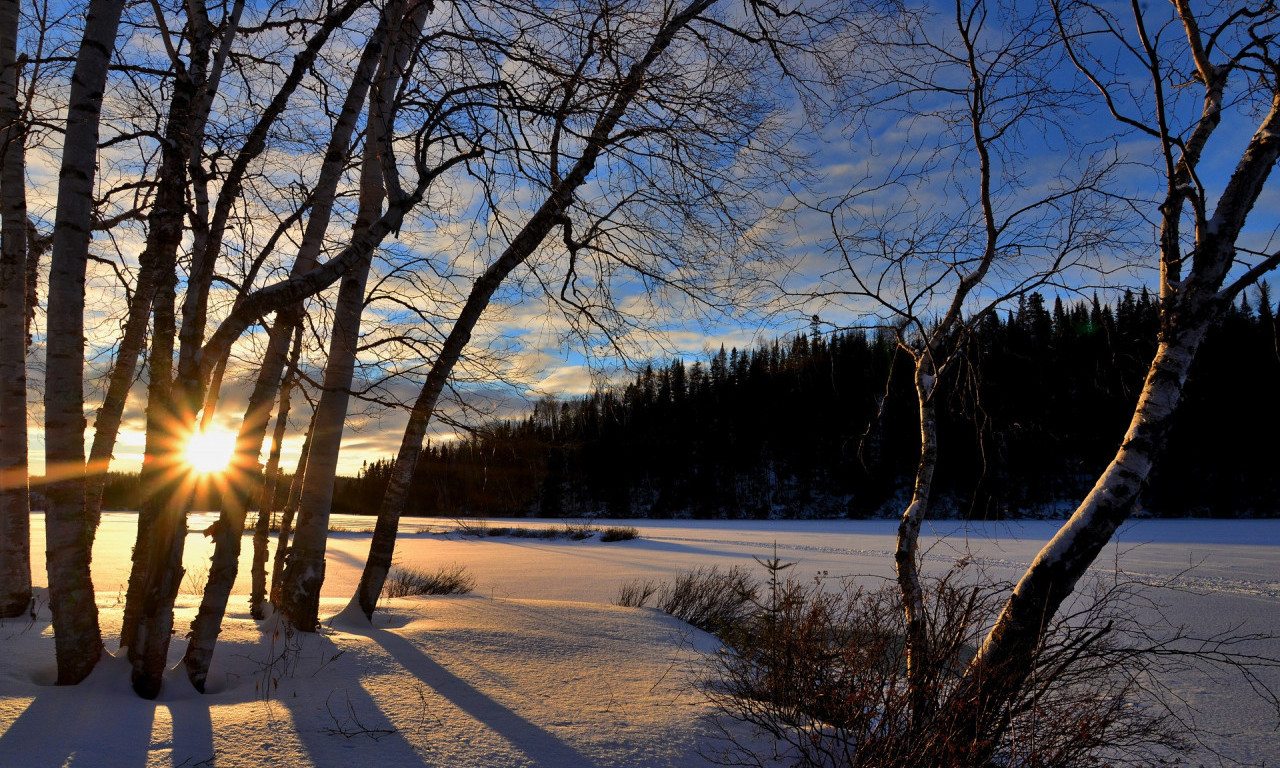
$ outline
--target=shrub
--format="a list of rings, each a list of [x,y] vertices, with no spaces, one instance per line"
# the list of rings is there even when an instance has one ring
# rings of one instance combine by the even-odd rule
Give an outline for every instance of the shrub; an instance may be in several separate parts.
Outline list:
[[[395,566],[391,570],[384,585],[383,594],[389,598],[426,595],[468,594],[474,589],[476,582],[474,576],[468,572],[464,566],[455,563],[440,566],[436,571],[430,572],[414,567]]]
[[[563,524],[563,532],[566,537],[575,541],[583,540],[591,537],[595,534],[597,529],[589,524],[585,523],[569,523],[567,522]]]
[[[639,537],[639,529],[629,526],[614,526],[605,528],[601,533],[600,542],[610,542],[632,540]]]
[[[626,583],[621,586],[615,604],[626,607],[645,607],[650,597],[656,596],[655,607],[694,626],[714,634],[721,634],[745,623],[757,595],[758,587],[745,568],[738,566],[723,571],[715,565],[682,572],[670,583],[658,585],[651,581]]]
[[[623,607],[644,607],[649,599],[659,589],[659,584],[653,580],[647,580],[641,581],[637,580],[622,584],[619,588],[618,596],[614,601],[615,605]]]

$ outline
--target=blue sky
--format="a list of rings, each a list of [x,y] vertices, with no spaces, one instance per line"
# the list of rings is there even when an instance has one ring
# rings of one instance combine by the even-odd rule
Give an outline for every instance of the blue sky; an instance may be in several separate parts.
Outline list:
[[[804,115],[792,93],[774,93],[776,127],[796,137],[790,147],[813,158],[808,175],[760,191],[760,220],[734,222],[745,231],[704,266],[673,278],[716,284],[715,308],[692,302],[675,291],[655,296],[641,280],[625,272],[607,275],[613,301],[632,322],[612,323],[613,338],[574,326],[561,305],[542,299],[542,284],[558,288],[565,274],[563,248],[552,243],[516,276],[477,337],[476,351],[490,351],[484,366],[509,378],[505,384],[459,382],[477,412],[469,420],[517,415],[531,398],[582,394],[595,385],[630,378],[618,349],[634,364],[680,356],[696,359],[723,346],[742,348],[808,328],[815,312],[828,330],[880,323],[887,315],[869,299],[836,294],[850,285],[828,212],[845,196],[839,233],[858,270],[882,275],[874,249],[884,246],[891,255],[908,247],[929,248],[936,258],[916,265],[912,286],[970,254],[974,239],[962,235],[973,225],[974,159],[963,125],[956,125],[955,99],[935,93],[881,103],[875,108]],[[1105,183],[1107,191],[1145,202],[1124,214],[1113,233],[1113,245],[1094,248],[1082,262],[1107,268],[1104,273],[1080,268],[1041,292],[1071,297],[1070,288],[1109,291],[1154,282],[1154,201],[1163,191],[1151,167],[1154,145],[1131,131],[1119,130],[1096,98],[1079,94],[1023,125],[998,157],[998,177],[1007,181],[998,200],[1002,210],[1011,210],[1076,174],[1090,160],[1109,159],[1121,165]],[[457,215],[407,227],[379,265],[383,277],[410,259],[424,259],[443,274],[466,275],[491,258],[503,242],[495,217],[476,213],[477,190],[460,183],[448,193]],[[345,437],[340,471],[354,472],[363,462],[395,453],[404,419],[398,410],[355,408]],[[982,297],[993,296],[1025,276],[1026,262],[1053,254],[1061,232],[1052,221],[1033,221],[1007,246],[1023,260],[1006,260]],[[1209,148],[1201,177],[1209,189],[1221,188],[1256,123],[1245,107],[1235,108]],[[99,372],[115,333],[119,299],[111,272],[98,266],[91,272],[90,340]],[[236,348],[241,367],[232,371],[215,423],[228,430],[237,426],[257,348],[251,339]],[[135,469],[141,459],[141,386],[137,386],[115,454],[119,470]],[[1272,186],[1259,204],[1247,242],[1258,250],[1274,250],[1280,195]],[[55,152],[34,152],[29,159],[34,213],[49,214]],[[1011,18],[1039,6],[1025,5],[992,13],[982,43],[995,45],[1026,29]],[[850,61],[851,68],[864,68],[879,96],[904,83],[901,77],[882,77],[900,60]],[[370,340],[407,320],[393,305],[374,304],[363,327]],[[610,193],[626,186],[618,169],[605,165],[583,197],[607,206]],[[445,280],[445,295],[420,299],[444,320],[467,281]],[[381,393],[391,399],[412,399],[425,371],[413,368]],[[1083,86],[1069,63],[1058,57],[1043,82],[1056,89]],[[1194,88],[1178,89],[1174,121],[1186,124],[1199,110]],[[1095,49],[1101,61],[1120,62],[1118,73],[1140,84],[1132,63],[1111,43]],[[136,232],[121,231],[107,244],[127,262],[141,249]],[[948,40],[945,5],[923,28],[934,43]],[[38,395],[33,391],[33,474],[41,472]],[[515,185],[506,215],[516,222],[531,198]],[[935,81],[962,84],[967,72],[935,63]],[[297,435],[286,443],[285,466],[290,468],[301,440]],[[1122,110],[1139,109],[1144,97],[1141,85]],[[762,246],[753,253],[743,245],[745,236],[759,236]],[[1176,45],[1180,30],[1165,26],[1159,33]],[[294,435],[302,426],[306,409],[294,408]],[[733,268],[746,268],[744,276],[722,281]],[[440,425],[435,439],[447,439],[453,430]],[[753,88],[776,89],[776,83],[754,83]],[[464,375],[482,376],[476,362]],[[593,278],[584,272],[582,285],[589,289]],[[313,376],[321,359],[308,361]],[[1011,79],[1009,90],[1026,86]]]

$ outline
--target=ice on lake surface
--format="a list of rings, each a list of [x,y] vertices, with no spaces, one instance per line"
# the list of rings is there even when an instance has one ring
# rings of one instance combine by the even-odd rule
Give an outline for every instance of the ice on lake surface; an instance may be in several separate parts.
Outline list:
[[[47,623],[13,620],[0,624],[0,766],[346,765],[352,761],[389,766],[698,766],[709,737],[705,705],[687,685],[687,667],[715,642],[656,612],[612,607],[619,584],[637,579],[659,579],[701,565],[747,566],[774,555],[796,563],[795,576],[854,577],[870,584],[891,578],[895,521],[620,521],[640,530],[639,540],[612,542],[461,536],[450,519],[405,519],[396,562],[426,567],[459,562],[477,577],[474,596],[391,600],[372,630],[341,624],[300,643],[298,667],[288,676],[263,671],[278,638],[247,618],[249,539],[214,667],[215,694],[199,697],[175,672],[159,702],[142,702],[129,693],[127,664],[109,658],[86,684],[73,689],[49,688],[54,650]],[[1251,631],[1280,634],[1280,520],[1139,520],[1124,527],[1095,565],[1099,579],[1128,578],[1159,586],[1169,619],[1205,634],[1243,624]],[[925,529],[925,567],[940,572],[960,561],[996,580],[1015,580],[1058,526],[1050,521],[972,524],[940,520]],[[1198,710],[1197,727],[1230,757],[1251,764],[1280,765],[1274,719],[1236,678],[1200,675],[1170,682]],[[136,520],[132,513],[107,512],[95,546],[93,571],[107,647],[114,651]],[[355,588],[369,543],[372,517],[335,516],[329,545],[324,612],[340,611]],[[188,571],[170,660],[178,663],[211,547],[200,532],[214,517],[193,514],[185,561]],[[44,563],[42,515],[33,515],[33,563]],[[555,526],[562,520],[488,520],[489,526]],[[264,702],[260,691],[269,685],[276,693]],[[1280,675],[1271,672],[1266,681],[1280,688]],[[1263,651],[1280,655],[1272,640]],[[34,581],[46,584],[42,567]]]

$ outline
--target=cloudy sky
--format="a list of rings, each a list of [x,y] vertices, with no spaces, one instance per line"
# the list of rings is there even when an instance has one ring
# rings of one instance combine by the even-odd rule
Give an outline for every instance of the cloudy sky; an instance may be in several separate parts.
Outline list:
[[[466,409],[450,404],[450,419],[469,424],[518,415],[540,396],[567,397],[630,378],[645,362],[700,358],[723,347],[745,348],[809,328],[816,313],[824,331],[890,324],[903,306],[923,318],[935,308],[982,239],[976,156],[963,93],[899,88],[921,73],[951,90],[970,76],[961,63],[948,57],[957,39],[945,13],[921,26],[934,47],[885,50],[860,61],[865,91],[831,111],[805,113],[793,96],[779,92],[761,134],[790,136],[786,149],[809,159],[804,171],[752,189],[751,219],[735,221],[723,241],[694,237],[645,207],[616,242],[623,257],[653,250],[669,286],[615,265],[578,264],[570,274],[562,245],[552,242],[511,277],[478,331],[454,383]],[[1072,247],[1067,269],[1040,290],[1068,299],[1153,282],[1149,256],[1155,240],[1153,201],[1163,193],[1152,167],[1156,149],[1142,136],[1118,128],[1061,54],[1039,54],[1037,80],[1005,65],[1032,27],[992,14],[978,41],[990,79],[988,126],[1004,129],[992,145],[996,210],[1014,224],[1000,246],[1007,255],[974,306],[999,296]],[[474,275],[502,248],[506,234],[537,199],[515,184],[503,209],[486,209],[480,189],[459,176],[429,216],[411,222],[378,256],[363,330],[362,377],[356,386],[369,400],[353,403],[340,464],[341,473],[395,453],[406,416],[395,404],[413,400],[431,353]],[[91,386],[87,393],[88,422],[92,420],[119,327],[123,297],[116,267],[129,276],[142,246],[141,229],[122,227],[95,239],[94,252],[117,265],[91,264],[87,325]],[[237,428],[263,345],[260,327],[238,344],[214,421],[224,431]],[[1220,189],[1257,121],[1242,103],[1209,148],[1202,182]],[[57,157],[55,136],[29,154],[30,207],[36,216],[51,222]],[[141,464],[144,385],[140,378],[131,396],[112,468],[130,472]],[[607,209],[619,189],[629,190],[624,168],[604,164],[582,195],[582,214]],[[32,473],[43,472],[40,329],[31,364]],[[314,307],[302,367],[313,382],[321,376],[329,291]],[[1261,202],[1249,243],[1257,252],[1274,249],[1280,195],[1273,188]],[[283,466],[293,466],[310,408],[295,400]],[[304,178],[314,172],[314,157],[282,153],[267,163]],[[1192,88],[1175,94],[1173,117],[1185,123],[1199,111]],[[557,298],[565,284],[579,290],[597,323]],[[1059,205],[1063,191],[1084,178],[1098,188],[1069,197],[1075,207]],[[724,165],[727,175],[765,161],[744,152]],[[103,178],[133,172],[106,153]],[[1136,89],[1119,108],[1139,112],[1145,92]],[[432,439],[451,439],[457,429],[439,422]],[[855,275],[882,295],[880,300],[860,294]],[[906,271],[895,258],[905,253],[922,254]],[[1085,231],[1098,237],[1090,247],[1076,246]],[[1159,33],[1176,42],[1178,30],[1165,26]],[[1123,64],[1117,74],[1130,77],[1136,70]]]

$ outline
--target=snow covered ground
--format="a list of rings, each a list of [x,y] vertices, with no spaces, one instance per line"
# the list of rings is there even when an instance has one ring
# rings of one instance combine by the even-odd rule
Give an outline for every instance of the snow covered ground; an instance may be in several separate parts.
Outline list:
[[[337,620],[319,636],[297,636],[248,619],[246,599],[235,597],[219,643],[208,695],[196,694],[176,671],[157,702],[143,702],[130,693],[124,659],[108,658],[84,685],[53,688],[53,646],[46,607],[37,619],[0,621],[0,768],[60,766],[326,766],[353,765],[465,768],[499,766],[702,766],[716,755],[708,708],[689,683],[700,657],[716,648],[715,640],[653,610],[612,607],[619,584],[636,579],[663,578],[697,565],[754,566],[754,558],[777,556],[798,563],[796,575],[853,576],[871,582],[891,576],[894,523],[887,521],[626,521],[641,531],[640,540],[615,542],[463,537],[450,521],[407,521],[397,560],[406,565],[464,564],[478,579],[473,596],[391,599],[370,628]],[[1280,521],[1143,521],[1129,524],[1099,562],[1098,573],[1179,587],[1158,591],[1170,619],[1204,634],[1237,626],[1280,635]],[[1197,710],[1197,727],[1229,756],[1246,764],[1280,766],[1280,742],[1274,718],[1236,677],[1199,675],[1172,682]],[[942,570],[963,559],[996,579],[1015,579],[1056,526],[1042,522],[966,526],[947,520],[928,530],[926,565]],[[96,542],[93,571],[108,649],[115,650],[134,530],[133,514],[108,512]],[[323,614],[335,614],[354,590],[369,542],[370,518],[344,518],[331,538]],[[179,629],[190,624],[210,549],[195,531],[187,539],[188,581],[180,598]],[[33,563],[43,563],[43,519],[33,515]],[[236,595],[248,594],[249,549],[246,545]],[[490,521],[490,525],[548,526],[550,521]],[[176,664],[186,643],[177,636],[170,651]],[[1280,656],[1276,640],[1256,650]],[[1280,689],[1280,674],[1273,669],[1264,679]]]

